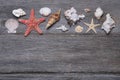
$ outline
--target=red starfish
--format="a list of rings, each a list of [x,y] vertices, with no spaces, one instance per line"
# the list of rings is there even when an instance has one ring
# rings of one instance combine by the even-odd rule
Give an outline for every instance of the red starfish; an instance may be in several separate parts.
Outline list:
[[[32,30],[36,30],[39,34],[42,34],[42,30],[39,28],[39,24],[45,21],[45,18],[41,18],[37,19],[35,17],[35,13],[34,9],[32,9],[30,14],[30,18],[27,20],[23,19],[19,19],[19,23],[20,22],[26,25],[27,27],[27,28],[24,35],[25,37],[29,35]]]

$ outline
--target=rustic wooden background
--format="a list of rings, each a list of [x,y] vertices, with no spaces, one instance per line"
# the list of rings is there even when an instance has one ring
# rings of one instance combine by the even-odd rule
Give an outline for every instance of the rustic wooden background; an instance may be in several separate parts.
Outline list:
[[[0,0],[0,80],[120,80],[120,1],[118,0]],[[62,8],[61,20],[48,30],[45,30],[45,26],[48,18],[46,16],[46,22],[42,23],[39,27],[44,31],[44,35],[41,36],[37,34],[37,33],[33,31],[29,36],[25,38],[23,35],[25,30],[25,25],[21,24],[17,30],[17,34],[7,34],[7,30],[4,25],[5,21],[10,18],[14,18],[16,19],[11,13],[12,9],[22,8],[27,12],[27,16],[21,17],[22,18],[27,18],[29,17],[30,9],[34,8],[36,13],[36,17],[42,17],[39,13],[40,8],[46,6],[51,8],[53,12],[57,11],[60,8]],[[93,17],[96,23],[102,23],[105,19],[105,14],[102,19],[98,21],[94,18],[93,13],[98,6],[100,6],[105,12],[106,13],[104,14],[109,13],[112,15],[116,22],[116,28],[113,29],[110,35],[106,35],[105,32],[98,27],[96,29],[98,33],[99,34],[94,34],[94,32],[84,33],[87,29],[87,27],[81,22],[77,24],[79,24],[84,27],[84,29],[82,33],[78,34],[73,31],[75,27],[71,27],[68,32],[64,33],[54,29],[57,27],[61,25],[61,24],[65,24],[69,28],[65,19],[64,20],[63,12],[67,9],[68,9],[73,6],[77,9],[78,13],[83,13],[86,15],[86,19],[82,20],[89,23],[92,17]],[[83,10],[85,8],[90,8],[93,12],[85,14]]]

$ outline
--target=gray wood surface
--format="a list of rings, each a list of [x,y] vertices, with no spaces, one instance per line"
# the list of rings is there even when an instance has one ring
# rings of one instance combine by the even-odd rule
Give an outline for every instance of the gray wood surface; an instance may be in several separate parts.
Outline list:
[[[119,8],[120,10],[120,1],[118,0],[0,0],[0,79],[3,80],[120,80],[120,26],[120,13]],[[10,18],[14,18],[16,19],[11,13],[12,10],[20,7],[24,9],[27,13],[27,16],[21,17],[22,18],[28,18],[29,16],[30,10],[31,8],[35,8],[36,13],[36,17],[42,17],[39,13],[39,8],[46,6],[47,6],[51,8],[53,12],[59,9],[60,8],[62,8],[62,11],[61,20],[48,30],[45,30],[45,26],[48,18],[46,16],[46,22],[42,23],[40,26],[43,31],[44,31],[44,35],[39,35],[35,32],[33,31],[29,36],[25,38],[23,35],[25,30],[25,25],[21,24],[17,30],[17,34],[7,34],[7,30],[4,25],[5,21]],[[63,16],[63,11],[73,6],[78,10],[78,13],[82,12],[84,14],[83,9],[85,8],[89,8],[93,9],[91,13],[86,14],[86,19],[82,20],[89,23],[92,17],[94,17],[93,13],[98,6],[101,6],[105,13],[109,13],[110,12],[116,22],[116,28],[113,29],[110,35],[106,35],[104,31],[100,29],[100,27],[96,28],[98,34],[94,34],[93,32],[86,33],[84,32],[88,29],[87,28],[82,22],[78,23],[79,24],[84,27],[84,31],[82,33],[78,34],[73,31],[75,27],[71,27],[68,32],[64,33],[54,29],[57,27],[61,25],[62,24],[66,24],[69,29],[69,27],[66,21]],[[105,15],[104,15],[102,19],[99,21],[94,18],[94,19],[96,23],[102,23],[105,19]]]

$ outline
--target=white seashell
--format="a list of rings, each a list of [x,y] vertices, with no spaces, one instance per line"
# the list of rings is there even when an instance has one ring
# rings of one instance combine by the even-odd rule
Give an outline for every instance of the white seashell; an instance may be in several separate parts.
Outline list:
[[[49,16],[51,13],[52,12],[50,8],[46,7],[44,7],[40,9],[39,12],[42,16]]]
[[[9,19],[5,22],[5,26],[8,30],[8,33],[16,33],[16,29],[18,28],[19,24],[17,20],[13,19]]]
[[[115,27],[115,22],[112,18],[110,14],[109,13],[106,15],[106,19],[101,28],[101,29],[105,30],[107,34],[111,31],[111,29]]]
[[[74,17],[71,15],[76,14],[77,11],[76,10],[73,6],[72,8],[65,11],[64,14],[67,19],[71,19],[69,18]]]
[[[83,14],[79,15],[80,20],[81,19],[84,19],[86,17],[84,16],[86,15]]]
[[[19,8],[20,9],[16,9],[12,11],[12,14],[17,17],[20,17],[26,15],[26,13],[23,9]]]
[[[100,7],[98,7],[95,12],[94,14],[97,19],[100,19],[102,16],[104,12],[103,11]]]
[[[68,28],[65,27],[65,25],[62,25],[59,27],[55,29],[62,30],[63,32],[68,31]]]
[[[73,6],[72,8],[65,11],[64,14],[66,18],[68,21],[72,21],[73,22],[72,25],[74,25],[74,23],[75,23],[81,19],[84,19],[85,17],[85,15],[81,14],[82,15],[78,15],[76,10]]]
[[[70,7],[72,8],[70,10],[74,13],[72,14],[77,13],[77,11],[74,7]]]
[[[80,19],[78,15],[76,14],[72,14],[70,18],[70,20],[74,21],[75,22],[79,20]]]

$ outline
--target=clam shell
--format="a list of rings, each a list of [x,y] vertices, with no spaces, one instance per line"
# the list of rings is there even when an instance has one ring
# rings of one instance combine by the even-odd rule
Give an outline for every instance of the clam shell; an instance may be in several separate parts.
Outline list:
[[[42,16],[46,16],[45,17],[50,15],[52,11],[51,10],[51,9],[47,7],[44,7],[40,9],[39,12]]]

